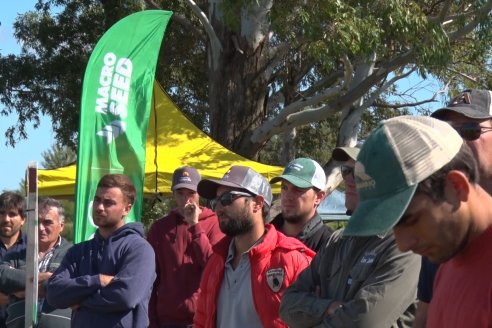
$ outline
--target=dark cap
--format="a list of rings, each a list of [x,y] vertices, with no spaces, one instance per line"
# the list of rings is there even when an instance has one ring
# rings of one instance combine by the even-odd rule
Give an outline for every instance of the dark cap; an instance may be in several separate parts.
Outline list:
[[[220,180],[209,179],[205,179],[199,182],[197,190],[199,195],[207,199],[212,199],[216,197],[216,193],[219,186],[224,186],[243,189],[255,195],[259,195],[263,197],[266,203],[270,206],[272,201],[272,195],[271,188],[267,180],[260,174],[248,167],[242,166],[232,166]]]
[[[175,170],[173,174],[172,181],[172,185],[171,190],[174,191],[177,189],[184,188],[192,190],[197,192],[197,186],[201,179],[201,176],[195,168],[188,166],[184,166]]]
[[[447,107],[436,110],[431,116],[443,120],[448,112],[455,112],[463,115],[469,118],[476,119],[488,119],[492,118],[492,92],[487,90],[472,89],[463,91],[462,94],[456,97],[449,103]]]
[[[357,157],[360,151],[360,147],[337,147],[333,150],[332,154],[332,158],[336,161],[344,162],[350,160],[348,159],[353,159],[355,162],[357,159]]]

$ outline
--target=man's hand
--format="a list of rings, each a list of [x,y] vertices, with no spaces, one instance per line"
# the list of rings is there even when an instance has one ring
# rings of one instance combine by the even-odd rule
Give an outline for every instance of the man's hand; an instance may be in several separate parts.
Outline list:
[[[339,307],[339,306],[343,304],[344,303],[339,301],[335,301],[333,302],[332,302],[326,311],[326,315],[330,316],[334,314]]]
[[[102,287],[105,287],[111,283],[114,277],[114,276],[107,275],[103,274],[99,274],[100,282]]]
[[[25,297],[25,291],[19,291],[17,292],[12,293],[12,296],[13,294],[16,298],[20,299],[24,299]]]
[[[0,306],[1,306],[5,305],[9,303],[9,299],[8,295],[0,292]]]
[[[53,274],[52,272],[41,272],[39,273],[38,274],[38,284],[40,284],[48,280]]]
[[[187,223],[191,226],[196,225],[198,222],[199,215],[201,214],[201,210],[198,204],[194,202],[190,202],[185,205],[184,210],[184,218]]]

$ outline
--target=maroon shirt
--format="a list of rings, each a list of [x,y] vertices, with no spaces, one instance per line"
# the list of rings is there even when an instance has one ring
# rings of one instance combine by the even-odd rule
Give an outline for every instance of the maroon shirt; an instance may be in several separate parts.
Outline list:
[[[151,227],[147,237],[155,252],[156,258],[156,267],[157,275],[149,305],[150,328],[154,328],[166,324],[192,324],[196,307],[197,293],[202,272],[208,259],[213,254],[212,247],[224,236],[220,230],[216,213],[205,207],[201,207],[202,211],[199,217],[199,222],[193,226],[189,226],[175,208],[168,215],[155,222]]]

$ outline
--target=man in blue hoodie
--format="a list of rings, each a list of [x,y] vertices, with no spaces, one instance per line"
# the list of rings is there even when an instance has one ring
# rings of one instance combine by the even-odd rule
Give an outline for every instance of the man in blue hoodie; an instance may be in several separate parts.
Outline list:
[[[127,176],[119,174],[107,174],[99,181],[93,203],[93,221],[99,227],[93,239],[77,244],[70,249],[58,269],[49,280],[47,290],[47,299],[50,304],[58,308],[72,307],[72,327],[96,328],[125,327],[139,328],[148,326],[148,305],[155,276],[155,258],[153,249],[144,238],[144,232],[142,223],[133,223],[125,224],[125,218],[130,211],[135,199],[136,191],[132,182]]]

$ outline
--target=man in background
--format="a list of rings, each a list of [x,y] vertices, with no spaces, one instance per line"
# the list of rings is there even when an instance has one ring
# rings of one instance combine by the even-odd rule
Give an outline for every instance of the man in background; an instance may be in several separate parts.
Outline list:
[[[55,309],[44,300],[47,281],[52,274],[59,266],[66,253],[72,244],[65,239],[60,235],[64,227],[64,210],[61,204],[57,200],[50,198],[45,198],[38,204],[38,248],[39,252],[38,275],[38,295],[39,299],[38,306],[38,328],[70,328],[71,309]],[[26,259],[26,249],[16,252],[8,253],[0,266],[0,292],[10,295],[10,302],[7,309],[7,314],[6,327],[11,328],[17,327],[24,328],[25,306]]]
[[[155,251],[157,275],[149,305],[150,328],[170,328],[191,327],[195,312],[201,275],[208,259],[213,254],[212,247],[224,236],[220,230],[216,214],[208,208],[199,205],[199,196],[197,192],[197,186],[201,179],[197,170],[193,167],[185,166],[174,170],[171,189],[177,206],[166,216],[156,221],[150,228],[147,239]]]
[[[297,158],[289,163],[285,168],[281,176],[271,179],[270,183],[274,183],[281,182],[281,213],[276,216],[271,222],[277,230],[288,236],[296,237],[314,251],[317,252],[325,245],[331,235],[333,230],[324,224],[320,216],[316,210],[326,195],[325,191],[326,185],[326,178],[323,168],[315,161],[308,158]]]
[[[16,193],[10,192],[5,192],[0,195],[0,262],[10,253],[19,252],[25,250],[27,242],[25,236],[22,232],[21,229],[25,222],[25,202],[24,197]],[[6,306],[9,302],[9,298],[7,294],[0,292],[0,328],[5,328],[6,315]]]

